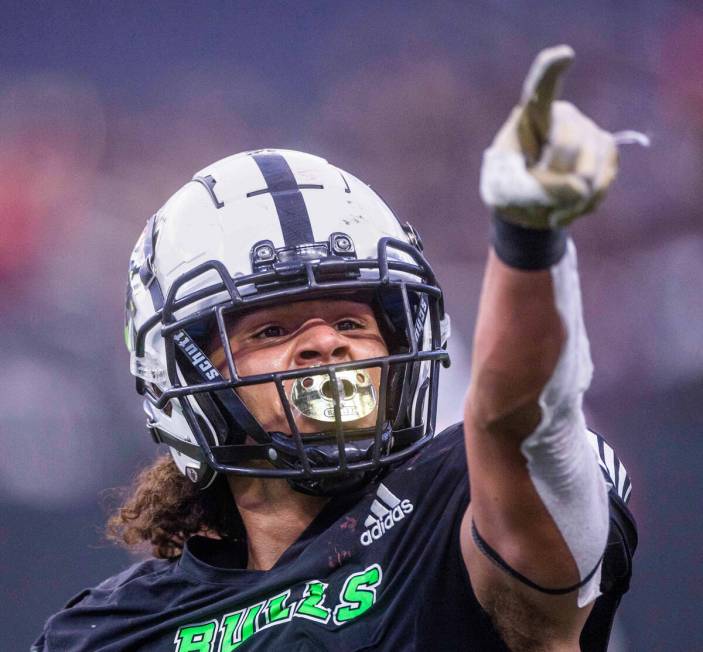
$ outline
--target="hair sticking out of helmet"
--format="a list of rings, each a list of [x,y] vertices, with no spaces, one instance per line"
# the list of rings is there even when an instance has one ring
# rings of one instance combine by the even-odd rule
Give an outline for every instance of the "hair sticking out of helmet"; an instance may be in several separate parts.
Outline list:
[[[448,319],[444,312],[441,288],[423,254],[420,237],[410,225],[402,226],[382,199],[364,183],[315,156],[286,150],[260,150],[227,157],[200,171],[151,218],[131,257],[125,338],[154,439],[168,445],[178,468],[200,487],[208,487],[218,472],[284,478],[300,491],[327,495],[361,484],[387,466],[410,456],[434,436],[439,366],[449,362],[445,348]],[[254,311],[305,301],[351,298],[371,306],[388,351],[369,359],[348,359],[239,375],[238,355],[230,340],[231,324]],[[278,403],[286,425],[274,430],[262,426],[245,399],[267,386]],[[300,427],[301,419],[318,424],[316,433]]]

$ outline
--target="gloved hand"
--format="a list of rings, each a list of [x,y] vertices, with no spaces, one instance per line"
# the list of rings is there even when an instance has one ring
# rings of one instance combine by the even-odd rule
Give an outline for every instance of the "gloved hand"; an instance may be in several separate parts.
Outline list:
[[[524,82],[521,100],[484,154],[481,172],[480,190],[483,201],[498,213],[502,219],[528,228],[545,229],[565,226],[578,217],[591,211],[600,203],[616,174],[618,166],[617,136],[603,130],[570,103],[555,100],[561,76],[573,60],[574,52],[568,45],[562,45],[542,50],[535,59]],[[623,132],[623,141],[646,143],[646,137],[634,132]]]

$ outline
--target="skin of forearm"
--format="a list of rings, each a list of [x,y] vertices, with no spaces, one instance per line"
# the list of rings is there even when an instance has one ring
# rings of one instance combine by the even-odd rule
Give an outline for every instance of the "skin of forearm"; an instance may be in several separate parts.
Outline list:
[[[523,271],[508,267],[491,251],[488,258],[479,307],[473,351],[473,377],[469,391],[467,408],[472,420],[480,431],[492,432],[522,440],[532,432],[540,421],[538,398],[553,373],[566,338],[562,322],[556,309],[551,275],[549,270]]]

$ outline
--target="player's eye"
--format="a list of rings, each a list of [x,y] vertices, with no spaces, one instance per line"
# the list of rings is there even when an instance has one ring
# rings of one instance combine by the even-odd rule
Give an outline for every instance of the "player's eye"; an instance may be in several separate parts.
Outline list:
[[[276,325],[268,325],[255,332],[253,337],[257,339],[264,339],[281,337],[285,334],[285,330],[282,326]]]
[[[336,323],[335,326],[338,331],[347,331],[359,329],[363,328],[363,324],[357,321],[350,319],[345,319]]]

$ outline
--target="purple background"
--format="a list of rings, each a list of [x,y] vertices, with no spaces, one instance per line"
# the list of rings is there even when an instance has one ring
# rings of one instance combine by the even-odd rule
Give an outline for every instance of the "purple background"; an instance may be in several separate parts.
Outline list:
[[[454,366],[444,384],[442,423],[459,417],[487,238],[487,213],[477,195],[481,154],[515,102],[531,58],[541,47],[566,41],[578,52],[563,93],[606,129],[638,128],[651,136],[652,148],[622,148],[620,176],[599,214],[573,228],[580,255],[585,307],[596,373],[586,404],[591,423],[615,444],[634,481],[632,507],[639,521],[641,541],[632,588],[621,609],[612,650],[701,650],[701,461],[703,457],[703,225],[701,214],[703,156],[703,9],[693,2],[491,2],[280,3],[2,2],[0,55],[0,337],[4,370],[0,400],[0,580],[4,600],[0,623],[5,649],[26,649],[47,616],[76,592],[125,566],[130,558],[103,542],[100,490],[124,483],[157,453],[144,426],[122,339],[122,307],[128,255],[147,217],[199,168],[230,153],[269,145],[315,152],[375,185],[401,218],[417,226],[446,291],[454,326]]]

